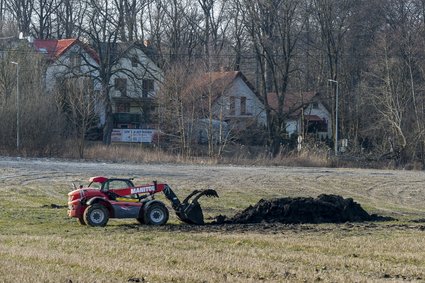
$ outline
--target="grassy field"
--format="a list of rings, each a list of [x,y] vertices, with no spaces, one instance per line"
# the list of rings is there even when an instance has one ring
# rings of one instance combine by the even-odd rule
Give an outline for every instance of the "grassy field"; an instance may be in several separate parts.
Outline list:
[[[314,168],[148,165],[103,164],[24,160],[0,160],[0,282],[261,282],[323,281],[327,282],[408,281],[425,281],[425,174],[421,172]],[[204,212],[208,218],[219,214],[232,215],[263,198],[291,196],[316,196],[322,193],[333,193],[353,198],[369,212],[397,218],[399,221],[379,223],[358,223],[307,225],[260,224],[256,225],[221,225],[191,226],[182,224],[172,215],[168,224],[161,227],[139,226],[135,220],[111,220],[105,228],[86,228],[66,216],[66,207],[52,209],[51,204],[66,206],[66,196],[72,181],[83,182],[93,175],[137,177],[137,183],[153,180],[167,181],[180,197],[197,188],[212,187],[220,193],[220,199],[203,199]],[[423,222],[410,222],[423,218]]]

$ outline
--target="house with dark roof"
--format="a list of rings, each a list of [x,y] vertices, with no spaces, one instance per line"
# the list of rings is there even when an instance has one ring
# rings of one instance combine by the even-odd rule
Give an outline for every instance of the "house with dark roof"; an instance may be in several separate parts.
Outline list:
[[[332,137],[332,121],[330,112],[326,101],[319,92],[287,92],[285,96],[283,111],[286,116],[286,132],[290,135],[294,134],[301,135],[307,134],[308,135],[313,135],[317,138],[325,139]],[[268,98],[268,103],[273,112],[276,112],[278,108],[278,98],[276,93],[268,93],[267,100]]]
[[[227,123],[231,129],[244,130],[249,126],[255,124],[261,126],[266,126],[267,122],[264,100],[247,79],[241,71],[230,71],[226,72],[212,72],[203,74],[194,79],[189,86],[192,92],[196,92],[199,98],[199,102],[203,107],[204,118],[209,117],[208,109],[208,97],[210,96],[212,104],[213,119]],[[308,134],[313,135],[317,138],[330,138],[332,135],[331,115],[328,107],[321,94],[317,92],[290,92],[285,95],[283,110],[286,120],[286,131],[288,135],[297,134]],[[275,115],[278,110],[278,98],[276,93],[268,93],[267,98],[269,106],[271,110],[271,115]]]
[[[254,88],[241,71],[228,71],[226,72],[212,72],[206,73],[198,77],[191,82],[190,88],[198,93],[200,99],[204,105],[204,116],[208,118],[208,97],[211,97],[213,117],[218,120],[222,120],[238,128],[243,128],[252,123],[266,125],[266,117],[263,104],[261,99]]]

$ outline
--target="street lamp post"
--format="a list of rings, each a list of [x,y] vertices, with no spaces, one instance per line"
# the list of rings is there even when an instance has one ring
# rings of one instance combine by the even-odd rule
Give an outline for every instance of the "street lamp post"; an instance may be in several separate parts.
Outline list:
[[[339,155],[338,154],[338,116],[338,106],[339,86],[338,81],[330,79],[328,79],[329,82],[337,84],[336,85],[336,96],[335,115],[335,131],[334,142],[334,146],[335,156]]]
[[[16,146],[18,151],[20,147],[20,114],[19,95],[19,63],[12,61],[11,63],[15,65],[16,65],[16,94],[17,92],[16,101],[17,112],[16,121],[17,134],[16,137]]]

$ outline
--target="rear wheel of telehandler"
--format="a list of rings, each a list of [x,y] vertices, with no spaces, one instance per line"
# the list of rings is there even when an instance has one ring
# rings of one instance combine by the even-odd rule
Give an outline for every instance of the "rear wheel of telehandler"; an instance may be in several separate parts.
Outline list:
[[[95,226],[99,226],[102,227],[106,225],[109,219],[109,213],[108,209],[104,206],[100,204],[94,204],[87,207],[87,208],[84,212],[84,221],[85,221],[87,225],[95,227]]]
[[[144,212],[144,223],[150,225],[163,225],[168,221],[169,217],[169,212],[167,208],[161,203],[154,203],[150,205],[149,205]]]

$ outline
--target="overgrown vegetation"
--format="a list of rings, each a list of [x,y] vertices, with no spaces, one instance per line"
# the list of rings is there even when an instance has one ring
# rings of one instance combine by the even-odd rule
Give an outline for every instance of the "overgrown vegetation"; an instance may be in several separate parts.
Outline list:
[[[124,0],[112,3],[105,1],[11,1],[0,1],[1,66],[0,71],[1,151],[14,152],[16,132],[15,121],[16,79],[14,62],[19,64],[22,104],[22,131],[21,154],[44,155],[66,154],[57,145],[79,141],[79,157],[84,155],[84,141],[77,129],[64,122],[66,115],[45,93],[43,78],[45,64],[31,48],[17,47],[8,41],[19,33],[41,39],[58,38],[79,38],[81,42],[90,42],[99,62],[93,66],[98,75],[95,79],[101,100],[105,104],[104,143],[109,144],[111,140],[113,105],[109,91],[113,86],[111,80],[116,72],[126,73],[132,81],[140,81],[139,77],[118,65],[117,43],[147,42],[146,51],[165,73],[165,78],[155,78],[162,87],[164,97],[154,102],[164,110],[156,128],[163,128],[174,142],[167,148],[190,159],[199,153],[186,133],[194,130],[187,125],[190,120],[213,118],[211,113],[199,113],[197,102],[211,106],[211,96],[204,102],[195,93],[185,92],[193,74],[223,70],[242,71],[257,91],[264,103],[267,121],[258,140],[251,136],[231,137],[229,141],[249,141],[266,146],[273,159],[279,158],[287,140],[286,123],[290,114],[286,110],[288,93],[320,92],[329,111],[333,134],[348,140],[349,145],[344,160],[372,160],[379,163],[388,157],[398,168],[412,164],[425,164],[424,70],[424,2],[420,0],[367,1],[335,0],[321,1],[317,0],[301,1],[292,0],[272,1],[237,0],[226,1],[216,0],[182,1],[161,0],[135,1]],[[226,153],[227,142],[217,145],[213,138],[211,121],[209,124],[207,157],[220,160]],[[277,96],[277,106],[272,106],[267,99],[270,92]],[[295,156],[293,152],[285,151],[285,156]],[[335,129],[336,119],[338,114],[339,128]]]

